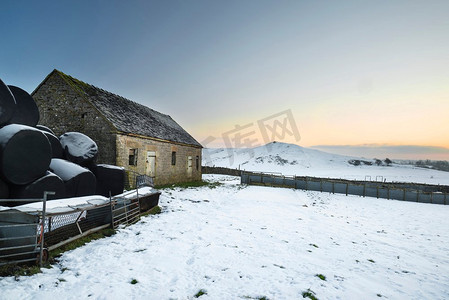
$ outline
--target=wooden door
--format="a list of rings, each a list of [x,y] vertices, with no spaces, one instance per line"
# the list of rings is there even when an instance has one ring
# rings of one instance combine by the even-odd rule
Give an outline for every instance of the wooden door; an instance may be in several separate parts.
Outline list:
[[[192,156],[188,156],[187,165],[187,176],[190,177],[192,176],[192,171],[193,161]]]
[[[146,175],[151,177],[155,177],[156,167],[156,153],[153,151],[147,151],[146,162],[146,166],[145,173]]]

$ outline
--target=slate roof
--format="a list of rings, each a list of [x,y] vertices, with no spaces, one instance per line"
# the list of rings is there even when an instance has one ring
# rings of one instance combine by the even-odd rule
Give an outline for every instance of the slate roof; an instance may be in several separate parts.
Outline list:
[[[143,105],[86,83],[67,75],[60,71],[53,70],[74,88],[84,95],[113,125],[120,132],[131,134],[136,134],[159,139],[195,146],[202,147],[200,143],[198,142],[186,131],[168,115],[158,112]]]

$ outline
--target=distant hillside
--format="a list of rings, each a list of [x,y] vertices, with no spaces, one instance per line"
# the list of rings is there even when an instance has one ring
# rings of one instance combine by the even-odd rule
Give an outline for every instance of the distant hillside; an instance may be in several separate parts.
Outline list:
[[[409,181],[438,184],[449,184],[449,173],[428,169],[424,169],[411,165],[397,164],[382,160],[360,158],[333,154],[296,145],[278,142],[274,142],[263,146],[245,149],[223,148],[203,149],[203,158],[202,162],[204,166],[212,166],[225,167],[250,171],[271,172],[281,173],[285,175],[300,175],[352,179],[362,180],[366,179],[386,181]]]

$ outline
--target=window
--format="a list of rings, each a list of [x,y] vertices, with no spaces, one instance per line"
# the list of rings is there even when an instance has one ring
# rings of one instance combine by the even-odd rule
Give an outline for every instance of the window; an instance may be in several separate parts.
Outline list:
[[[133,165],[136,166],[137,164],[137,149],[129,149],[129,165]]]
[[[199,170],[199,156],[196,156],[196,170]]]
[[[174,150],[172,153],[172,160],[171,164],[174,165],[176,165],[176,153]]]

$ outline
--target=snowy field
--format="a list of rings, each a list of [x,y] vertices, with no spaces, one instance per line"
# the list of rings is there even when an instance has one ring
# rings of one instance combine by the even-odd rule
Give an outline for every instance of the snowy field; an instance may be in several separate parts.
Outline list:
[[[352,157],[334,154],[329,153],[292,144],[277,142],[254,148],[244,148],[242,149],[230,148],[203,149],[202,165],[232,168],[250,171],[267,172],[278,172],[284,175],[290,175],[338,178],[353,180],[373,180],[393,182],[415,182],[433,184],[449,185],[449,172],[420,168],[410,165],[399,164],[395,163],[389,166],[384,163],[385,157],[379,157],[384,165],[376,166],[374,158],[366,158]],[[363,160],[374,164],[354,166],[349,163],[350,160]]]
[[[238,178],[218,175],[203,175],[206,180],[226,183],[214,188],[164,189],[160,199],[163,214],[144,217],[139,223],[119,230],[115,236],[91,242],[87,245],[64,254],[57,265],[31,277],[0,278],[0,299],[192,299],[202,289],[207,292],[199,299],[302,299],[302,293],[308,291],[321,299],[449,299],[449,206],[415,203],[276,188],[249,186],[240,186]]]

